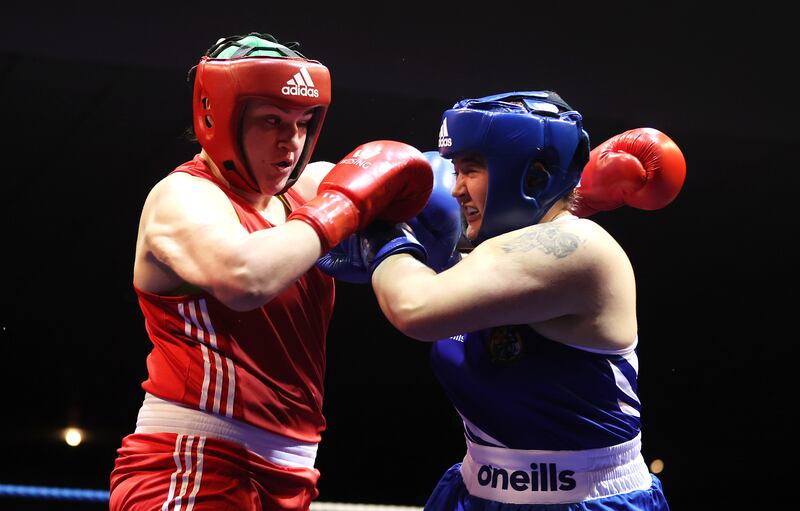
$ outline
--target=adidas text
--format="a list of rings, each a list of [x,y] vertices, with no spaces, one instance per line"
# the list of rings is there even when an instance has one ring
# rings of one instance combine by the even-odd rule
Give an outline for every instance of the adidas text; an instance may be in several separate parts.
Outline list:
[[[449,136],[448,126],[447,123],[447,119],[445,118],[442,123],[438,135],[438,147],[448,147],[452,146],[452,140]]]
[[[282,94],[287,95],[297,96],[314,97],[319,97],[319,90],[315,88],[304,86],[293,85],[291,86],[287,85],[281,88]]]

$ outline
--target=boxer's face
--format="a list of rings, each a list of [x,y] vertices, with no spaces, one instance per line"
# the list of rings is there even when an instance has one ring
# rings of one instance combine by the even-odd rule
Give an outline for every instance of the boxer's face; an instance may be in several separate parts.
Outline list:
[[[473,240],[477,237],[483,217],[488,186],[488,169],[482,157],[475,153],[463,154],[452,159],[455,168],[456,176],[456,181],[450,193],[460,202],[461,211],[467,222],[466,238]]]
[[[314,109],[296,109],[275,106],[263,100],[253,100],[246,106],[242,118],[242,142],[245,156],[263,193],[270,196],[282,189],[299,158],[306,141],[307,130],[314,113]]]

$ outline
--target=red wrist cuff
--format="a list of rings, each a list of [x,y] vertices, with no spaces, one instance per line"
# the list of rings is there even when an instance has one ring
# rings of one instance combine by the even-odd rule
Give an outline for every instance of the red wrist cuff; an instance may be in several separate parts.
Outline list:
[[[301,220],[312,226],[319,236],[322,243],[323,252],[327,252],[357,230],[359,223],[359,212],[351,200],[341,194],[326,191],[311,200],[290,214],[287,220]]]

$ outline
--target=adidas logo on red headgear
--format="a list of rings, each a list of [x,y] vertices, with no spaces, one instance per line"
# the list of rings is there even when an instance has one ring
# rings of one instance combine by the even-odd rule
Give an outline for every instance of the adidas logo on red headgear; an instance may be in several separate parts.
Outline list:
[[[296,73],[293,77],[286,82],[288,84],[281,88],[282,94],[296,96],[319,97],[319,90],[315,86],[313,80],[305,67],[301,67],[300,71]]]

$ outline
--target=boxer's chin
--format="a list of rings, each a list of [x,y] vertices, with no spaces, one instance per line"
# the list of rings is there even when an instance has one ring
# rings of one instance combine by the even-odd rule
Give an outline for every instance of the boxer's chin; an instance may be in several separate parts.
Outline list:
[[[480,222],[477,222],[477,225],[469,224],[466,229],[465,236],[468,240],[473,241],[477,239],[479,233],[480,227]]]

